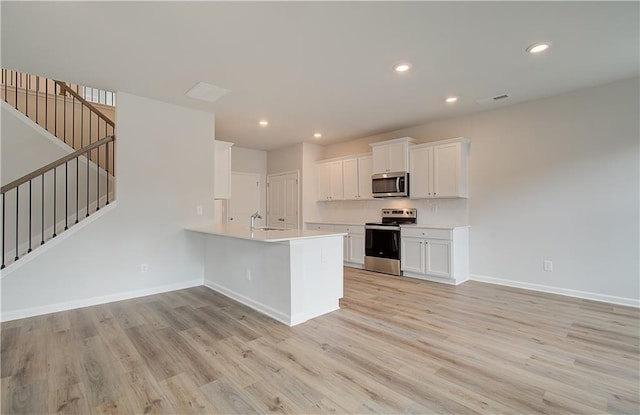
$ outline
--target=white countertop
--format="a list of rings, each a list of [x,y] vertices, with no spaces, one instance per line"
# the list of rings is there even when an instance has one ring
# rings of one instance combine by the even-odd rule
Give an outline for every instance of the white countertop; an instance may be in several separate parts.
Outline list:
[[[402,224],[401,227],[421,228],[430,229],[446,229],[451,230],[457,228],[468,227],[471,225],[463,225],[441,224],[423,224],[419,223],[417,224]],[[307,221],[304,223],[311,224],[319,224],[334,225],[357,226],[365,226],[365,223],[342,222],[332,221]]]
[[[364,226],[364,223],[347,222],[333,221],[305,221],[306,224],[320,224],[331,225],[352,226]]]
[[[417,223],[419,224],[404,224],[400,225],[401,227],[412,228],[436,229],[443,229],[452,230],[456,228],[461,228],[470,227],[470,225],[462,225],[440,224],[423,224]]]
[[[249,226],[236,224],[220,224],[216,225],[209,225],[191,228],[186,229],[190,231],[207,234],[264,242],[282,242],[295,240],[347,235],[346,233],[334,232],[328,232],[299,229],[267,230],[261,230],[258,228],[252,231]]]

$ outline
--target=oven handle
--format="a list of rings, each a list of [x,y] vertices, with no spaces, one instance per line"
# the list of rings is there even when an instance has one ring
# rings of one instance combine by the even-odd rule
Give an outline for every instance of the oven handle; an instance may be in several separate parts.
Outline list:
[[[400,227],[394,226],[382,226],[370,225],[366,225],[365,228],[365,230],[370,230],[368,229],[375,230],[394,231],[399,231],[400,229]]]

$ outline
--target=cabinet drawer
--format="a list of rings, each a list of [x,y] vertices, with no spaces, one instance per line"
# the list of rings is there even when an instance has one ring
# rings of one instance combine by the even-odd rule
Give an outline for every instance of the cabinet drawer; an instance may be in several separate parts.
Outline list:
[[[452,231],[447,229],[418,228],[404,228],[404,226],[401,230],[401,236],[406,237],[411,237],[433,239],[441,239],[452,240]]]
[[[333,232],[334,230],[334,226],[330,224],[309,223],[307,225],[307,229],[320,231]]]
[[[336,232],[354,234],[363,234],[365,233],[364,226],[352,225],[333,225],[333,230]]]

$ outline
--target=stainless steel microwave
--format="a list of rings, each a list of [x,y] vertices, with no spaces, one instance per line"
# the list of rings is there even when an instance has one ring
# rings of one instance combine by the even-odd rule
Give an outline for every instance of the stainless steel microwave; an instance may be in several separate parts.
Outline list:
[[[372,175],[372,194],[374,198],[401,197],[409,197],[409,172],[392,172],[390,173],[381,173]]]

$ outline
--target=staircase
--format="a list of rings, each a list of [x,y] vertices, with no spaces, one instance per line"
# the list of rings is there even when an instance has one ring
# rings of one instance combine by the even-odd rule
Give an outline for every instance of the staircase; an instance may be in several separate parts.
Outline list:
[[[4,111],[13,112],[25,122],[40,130],[43,140],[56,140],[64,155],[48,162],[19,177],[9,174],[11,182],[4,184],[4,168],[1,192],[1,231],[2,269],[15,263],[33,251],[111,203],[114,199],[115,143],[115,123],[107,113],[115,104],[115,93],[81,86],[2,68],[0,90]]]

